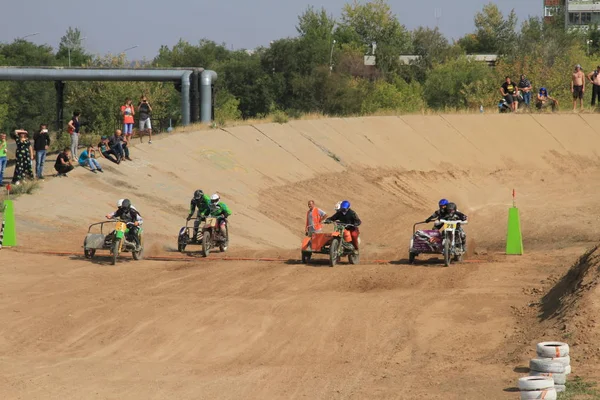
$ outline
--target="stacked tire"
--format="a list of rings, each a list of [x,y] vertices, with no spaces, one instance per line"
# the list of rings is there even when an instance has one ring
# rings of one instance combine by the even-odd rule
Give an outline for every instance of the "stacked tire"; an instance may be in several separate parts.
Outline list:
[[[547,381],[540,380],[540,378],[553,380],[553,387],[544,389],[543,390],[549,391],[545,394],[541,392],[537,394],[545,397],[523,397],[523,395],[528,396],[535,396],[536,394],[526,392],[539,391],[535,390],[521,389],[522,399],[536,399],[534,398],[547,399],[556,398],[556,393],[565,391],[565,385],[567,380],[567,376],[571,373],[569,350],[568,344],[561,342],[539,342],[536,347],[537,357],[530,360],[530,376],[524,378],[524,386],[531,387],[537,385],[547,385]],[[554,394],[552,394],[550,389],[553,389]]]
[[[521,395],[521,399],[532,399],[557,400],[557,392],[555,388],[555,383],[552,377],[544,376],[528,376],[519,379],[519,387]]]

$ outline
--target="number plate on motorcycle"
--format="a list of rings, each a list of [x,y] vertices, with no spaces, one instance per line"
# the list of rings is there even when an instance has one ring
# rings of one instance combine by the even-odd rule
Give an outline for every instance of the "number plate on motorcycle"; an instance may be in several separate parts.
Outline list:
[[[216,225],[217,219],[215,218],[207,218],[206,220],[206,224],[211,227],[217,226]]]
[[[116,230],[121,231],[126,231],[127,227],[125,223],[121,222],[117,222],[116,225]]]

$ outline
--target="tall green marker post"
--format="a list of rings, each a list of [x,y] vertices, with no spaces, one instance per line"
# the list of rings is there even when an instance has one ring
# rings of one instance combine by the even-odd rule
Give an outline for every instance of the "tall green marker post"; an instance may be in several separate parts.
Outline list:
[[[8,195],[8,199],[4,200],[3,209],[3,224],[4,229],[2,237],[2,242],[0,246],[5,247],[13,247],[17,245],[16,231],[16,227],[14,213],[13,202],[10,198],[10,183],[7,187]]]
[[[521,231],[519,211],[516,205],[516,196],[514,188],[512,194],[513,200],[513,204],[511,208],[509,208],[508,219],[507,239],[506,244],[506,255],[522,255],[523,253],[522,233]]]

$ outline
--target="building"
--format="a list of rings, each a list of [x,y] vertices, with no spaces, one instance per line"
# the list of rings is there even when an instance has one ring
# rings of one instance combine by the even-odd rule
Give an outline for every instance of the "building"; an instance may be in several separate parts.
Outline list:
[[[544,20],[549,21],[556,17],[562,7],[566,7],[565,19],[565,23],[568,28],[588,29],[593,25],[600,25],[600,0],[543,0],[544,4]]]

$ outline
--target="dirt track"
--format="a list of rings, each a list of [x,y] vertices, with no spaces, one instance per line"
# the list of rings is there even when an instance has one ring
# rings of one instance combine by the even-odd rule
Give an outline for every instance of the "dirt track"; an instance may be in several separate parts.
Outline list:
[[[97,177],[79,168],[69,178],[46,181],[40,194],[18,198],[19,239],[41,250],[79,251],[85,232],[80,221],[93,222],[111,210],[116,199],[129,196],[145,217],[149,255],[170,255],[193,189],[218,190],[232,209],[232,255],[297,258],[306,199],[313,198],[329,212],[335,202],[348,197],[363,220],[363,258],[393,260],[392,264],[328,267],[320,264],[194,261],[172,262],[124,260],[116,267],[75,257],[59,257],[2,250],[0,279],[0,389],[0,398],[112,399],[367,398],[498,399],[519,397],[509,391],[520,375],[513,368],[526,365],[534,344],[542,339],[560,339],[548,322],[538,323],[535,305],[552,284],[548,277],[560,277],[599,235],[597,204],[600,140],[600,118],[594,115],[486,116],[473,115],[305,121],[178,135],[134,148],[132,161]],[[469,217],[470,256],[475,262],[444,268],[435,263],[404,264],[412,223],[427,217],[440,197],[451,197]],[[522,257],[501,256],[511,189],[515,187],[519,197],[527,254]],[[573,371],[588,377],[600,377],[595,363],[573,360]],[[508,120],[522,131],[502,130]]]

